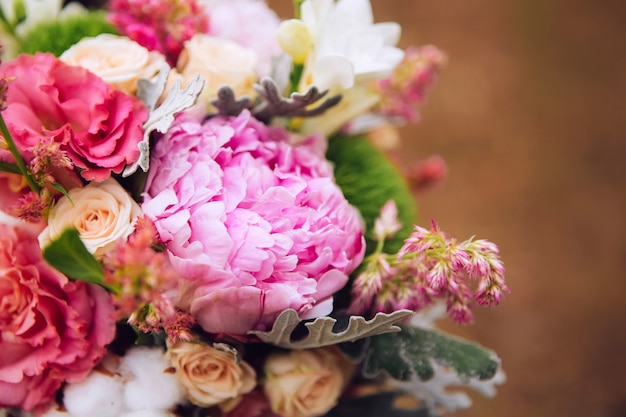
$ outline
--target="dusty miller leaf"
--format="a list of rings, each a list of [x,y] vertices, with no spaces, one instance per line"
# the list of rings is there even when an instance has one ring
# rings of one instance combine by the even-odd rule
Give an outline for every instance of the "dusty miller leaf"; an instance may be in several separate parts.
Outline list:
[[[174,116],[179,112],[191,107],[196,101],[204,86],[205,80],[199,75],[194,76],[185,89],[182,89],[182,83],[178,78],[161,105],[155,107],[158,99],[164,91],[167,75],[169,68],[163,67],[152,82],[145,80],[139,84],[140,92],[137,94],[144,99],[147,107],[150,111],[148,119],[143,125],[144,131],[144,136],[142,141],[138,145],[140,156],[136,162],[126,167],[122,175],[123,177],[127,177],[136,172],[139,167],[146,173],[149,167],[150,152],[149,145],[150,134],[155,130],[165,134],[174,121]]]
[[[231,87],[227,86],[223,86],[218,90],[217,99],[211,100],[211,104],[218,110],[218,114],[226,116],[238,116],[244,109],[248,109],[252,107],[250,98],[246,96],[238,100],[236,99],[235,94]]]
[[[390,314],[378,313],[373,319],[369,320],[359,316],[351,316],[345,329],[338,332],[333,331],[337,320],[331,317],[320,317],[311,322],[306,322],[304,325],[309,332],[303,339],[292,340],[292,334],[301,322],[296,311],[292,309],[288,309],[279,314],[270,332],[254,331],[247,332],[257,336],[263,341],[280,347],[294,349],[303,349],[314,348],[342,343],[391,332],[397,332],[401,330],[395,323],[414,314],[409,310],[400,310]]]
[[[405,382],[399,381],[394,381],[394,385],[403,390],[410,392],[415,396],[421,399],[426,407],[437,412],[433,414],[440,415],[442,411],[451,412],[461,409],[467,408],[471,406],[472,400],[462,388],[469,388],[483,395],[488,398],[492,398],[496,393],[496,386],[505,382],[506,378],[504,373],[500,368],[490,380],[480,380],[477,378],[463,379],[451,369],[445,366],[434,363],[434,377],[427,381],[421,381],[418,377],[414,377],[409,381]]]
[[[451,368],[463,381],[473,378],[484,380],[492,378],[498,369],[500,362],[495,353],[477,344],[439,332],[410,327],[402,327],[402,332],[383,336],[371,337],[363,364],[363,375],[368,378],[372,378],[384,372],[393,378],[402,381],[408,381],[415,377],[423,381],[431,379],[435,374],[433,362]]]
[[[337,95],[326,99],[316,107],[311,108],[312,105],[318,102],[328,94],[328,90],[321,92],[315,86],[311,86],[305,93],[292,93],[289,98],[283,97],[276,83],[270,78],[267,77],[262,79],[260,83],[253,86],[263,101],[259,105],[254,108],[252,112],[257,119],[266,121],[274,117],[311,117],[320,115],[330,108],[338,104],[341,99],[341,95]]]

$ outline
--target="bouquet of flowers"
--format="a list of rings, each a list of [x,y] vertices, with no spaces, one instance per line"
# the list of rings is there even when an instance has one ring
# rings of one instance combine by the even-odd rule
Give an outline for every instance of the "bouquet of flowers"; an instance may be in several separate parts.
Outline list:
[[[73,417],[218,416],[233,417],[428,416],[470,405],[465,392],[445,390],[448,385],[471,387],[489,396],[504,377],[496,354],[480,346],[437,330],[435,320],[446,313],[456,323],[470,323],[474,305],[496,306],[507,288],[497,246],[483,239],[456,240],[433,223],[427,228],[415,225],[416,211],[412,188],[441,179],[446,167],[433,159],[406,177],[391,157],[397,125],[417,119],[418,108],[446,59],[434,46],[398,50],[399,24],[374,22],[369,0],[295,0],[295,18],[283,21],[261,0],[111,0],[99,10],[53,0],[3,0],[0,10],[3,51],[0,82],[0,414]]]

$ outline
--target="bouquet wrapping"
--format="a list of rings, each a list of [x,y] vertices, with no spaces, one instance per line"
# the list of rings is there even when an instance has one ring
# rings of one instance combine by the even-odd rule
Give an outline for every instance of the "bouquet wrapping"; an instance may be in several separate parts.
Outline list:
[[[394,157],[399,145],[397,126],[418,120],[419,108],[445,63],[445,55],[433,45],[399,50],[400,25],[392,22],[375,22],[369,0],[294,0],[294,18],[282,20],[261,0],[110,0],[100,9],[52,0],[11,0],[0,5],[2,60],[0,71],[0,415],[136,417],[145,416],[306,417],[329,416],[430,416],[471,405],[466,392],[446,389],[450,385],[472,388],[490,397],[505,378],[495,352],[438,330],[435,321],[445,315],[458,324],[471,323],[475,305],[494,306],[508,290],[497,246],[484,239],[458,240],[443,232],[433,220],[428,228],[416,225],[415,192],[442,181],[446,171],[444,161],[435,156],[406,171]]]

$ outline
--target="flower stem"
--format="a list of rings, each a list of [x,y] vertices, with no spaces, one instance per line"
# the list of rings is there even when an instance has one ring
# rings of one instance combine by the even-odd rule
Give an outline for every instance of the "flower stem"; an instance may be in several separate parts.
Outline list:
[[[17,166],[20,172],[25,178],[29,186],[32,191],[38,194],[40,191],[39,185],[35,182],[26,166],[24,161],[18,150],[1,113],[0,114],[0,134],[4,139],[11,153],[15,160]]]
[[[302,3],[306,0],[293,0],[294,10],[294,16],[296,19],[300,19],[301,15],[301,7]]]

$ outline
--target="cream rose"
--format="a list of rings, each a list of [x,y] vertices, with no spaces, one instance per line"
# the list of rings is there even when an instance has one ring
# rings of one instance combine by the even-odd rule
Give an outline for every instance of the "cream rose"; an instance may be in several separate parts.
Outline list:
[[[74,226],[78,231],[81,239],[88,250],[98,258],[102,258],[120,239],[124,239],[130,235],[134,229],[134,222],[141,213],[140,207],[121,186],[115,180],[110,178],[101,183],[91,183],[83,188],[75,188],[69,191],[69,198],[63,197],[50,209],[47,227],[39,234],[39,241],[42,248],[61,234],[67,227]]]
[[[64,52],[59,58],[68,64],[83,67],[100,77],[109,84],[128,94],[134,95],[137,91],[137,81],[141,78],[152,78],[165,63],[165,58],[158,52],[150,51],[137,43],[125,37],[108,34],[102,34],[93,38],[84,38]]]
[[[294,350],[289,352],[274,353],[267,358],[264,367],[266,378],[264,385],[265,394],[269,400],[272,411],[284,417],[314,417],[323,415],[336,405],[338,399],[348,382],[353,372],[353,365],[334,347],[305,350]]]
[[[207,407],[218,405],[225,411],[229,411],[239,403],[243,394],[247,394],[256,387],[256,374],[254,370],[248,363],[238,360],[234,352],[197,343],[180,342],[168,349],[167,353],[173,366],[176,370],[176,376],[185,389],[190,402],[201,407]]]
[[[184,84],[197,74],[202,75],[206,80],[204,88],[197,102],[207,103],[211,99],[217,96],[218,89],[224,85],[230,86],[237,96],[253,93],[253,85],[256,79],[255,67],[257,59],[255,52],[243,47],[228,39],[213,37],[202,34],[197,34],[185,43],[185,47],[179,58],[177,66],[178,71],[182,76]]]

